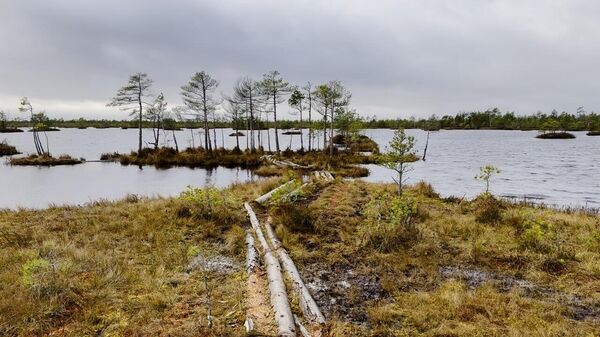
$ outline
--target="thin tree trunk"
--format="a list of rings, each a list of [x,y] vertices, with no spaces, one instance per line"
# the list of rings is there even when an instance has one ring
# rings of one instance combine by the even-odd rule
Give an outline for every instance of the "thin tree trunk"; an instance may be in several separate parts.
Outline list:
[[[216,124],[215,112],[214,109],[212,113],[213,121],[213,137],[214,147],[213,147],[216,151],[217,147],[217,138],[216,129],[217,125]]]
[[[176,149],[177,152],[179,152],[178,144],[177,141],[175,133],[175,130],[172,130],[172,133]]]
[[[142,120],[143,116],[142,107],[142,100],[141,95],[142,97],[141,79],[139,79],[138,82],[138,93],[139,113],[139,121],[138,125],[139,129],[139,135],[138,154],[142,155],[141,154],[142,150]]]
[[[273,96],[273,104],[274,122],[275,136],[276,150],[277,154],[280,154],[280,150],[278,134],[277,115],[276,108],[277,104],[276,101],[277,95],[274,91]]]
[[[203,95],[202,99],[203,105],[204,129],[205,147],[208,151],[212,151],[210,139],[209,127],[208,122],[208,111],[206,93],[206,86],[204,82],[204,79],[202,79],[202,89]]]
[[[270,128],[268,126],[269,121],[268,117],[268,113],[266,114],[267,130],[268,146],[268,151],[271,152],[271,145],[270,132]]]
[[[250,101],[249,99],[250,105],[250,129],[251,136],[250,143],[251,151],[254,151],[255,149],[254,136],[254,120],[253,101],[252,93],[250,90],[250,97],[249,95]]]
[[[335,105],[332,101],[331,113],[330,136],[329,142],[330,144],[329,149],[330,155],[330,159],[332,159],[333,155],[333,147],[334,127],[334,119],[335,109]]]
[[[301,149],[302,153],[304,151],[303,134],[303,127],[302,123],[303,121],[302,117],[303,117],[302,105],[300,102],[300,112],[299,110],[300,117],[300,133]]]
[[[309,100],[309,108],[308,113],[309,113],[308,117],[309,131],[309,139],[308,150],[311,151],[312,149],[313,137],[312,118],[312,95],[309,88],[308,92],[309,92],[308,98]]]
[[[430,133],[428,130],[427,135],[425,147],[423,153],[422,161],[426,161],[426,157],[428,146],[428,144]]]

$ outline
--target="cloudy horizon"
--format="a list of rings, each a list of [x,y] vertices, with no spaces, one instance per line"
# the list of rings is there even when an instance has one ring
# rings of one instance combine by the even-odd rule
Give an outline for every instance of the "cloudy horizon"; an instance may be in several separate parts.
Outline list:
[[[291,84],[318,83],[339,79],[353,94],[352,107],[365,116],[392,118],[425,117],[498,107],[502,110],[525,114],[555,109],[574,112],[579,105],[590,111],[600,111],[600,105],[595,98],[600,86],[596,78],[600,54],[600,3],[592,1],[495,1],[491,0],[373,1],[346,0],[324,1],[204,1],[178,0],[162,2],[106,0],[102,2],[58,0],[50,2],[23,0],[0,2],[0,77],[0,108],[15,117],[20,97],[28,96],[37,110],[45,110],[51,118],[92,118],[125,119],[128,114],[105,106],[133,72],[145,72],[154,80],[153,93],[164,92],[171,106],[180,105],[179,88],[197,71],[205,70],[221,82],[217,93],[229,94],[238,77],[247,76],[258,79],[268,70],[278,70]],[[282,118],[296,118],[285,112]]]

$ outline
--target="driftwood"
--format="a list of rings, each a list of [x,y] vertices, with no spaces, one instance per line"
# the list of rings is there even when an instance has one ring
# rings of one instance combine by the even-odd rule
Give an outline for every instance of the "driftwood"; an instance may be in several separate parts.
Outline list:
[[[263,249],[263,255],[267,271],[267,275],[269,286],[271,302],[275,315],[275,319],[277,324],[277,334],[281,337],[296,337],[294,318],[291,311],[279,262],[272,253],[270,248],[263,234],[257,217],[249,204],[245,203],[244,205],[249,215],[251,224],[260,243]]]
[[[277,191],[281,190],[294,183],[294,179],[289,181],[276,188],[261,196],[254,200],[258,203],[261,204],[269,200]]]
[[[293,261],[285,249],[275,235],[271,225],[271,219],[270,217],[264,225],[266,229],[267,235],[273,247],[277,253],[285,270],[289,277],[293,282],[296,293],[299,299],[301,309],[305,318],[310,322],[317,325],[325,324],[325,319],[319,308],[302,279]]]

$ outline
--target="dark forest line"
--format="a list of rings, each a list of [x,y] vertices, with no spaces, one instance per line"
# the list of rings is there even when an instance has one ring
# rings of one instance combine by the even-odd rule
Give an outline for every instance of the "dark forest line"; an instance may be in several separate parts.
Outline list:
[[[397,128],[430,130],[447,129],[456,129],[479,130],[483,129],[500,130],[554,130],[577,131],[600,131],[600,114],[593,112],[587,113],[580,107],[576,113],[563,112],[559,113],[555,110],[550,113],[539,112],[532,115],[517,115],[513,112],[501,112],[497,109],[482,111],[459,113],[455,115],[433,116],[426,118],[415,118],[379,119],[375,117],[362,119],[362,126],[366,128],[399,129]],[[77,119],[46,119],[45,124],[51,127],[70,128],[137,128],[139,121],[135,120],[128,120],[86,119],[81,118]],[[166,129],[203,128],[203,121],[166,119],[164,122]],[[30,127],[30,121],[16,119],[14,120],[6,120],[1,123],[5,127]],[[279,129],[295,129],[300,127],[300,120],[278,120]],[[225,120],[215,122],[215,128],[234,128],[234,122]],[[274,128],[274,122],[261,120],[255,122],[259,128]],[[311,122],[313,129],[320,129],[322,122]],[[152,121],[143,121],[143,127],[152,128]],[[308,121],[302,121],[303,127],[308,128]],[[243,129],[243,125],[238,125],[239,129]]]

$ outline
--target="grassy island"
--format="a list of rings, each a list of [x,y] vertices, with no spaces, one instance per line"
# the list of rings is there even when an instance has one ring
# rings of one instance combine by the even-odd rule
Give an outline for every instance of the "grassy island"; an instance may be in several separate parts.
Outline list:
[[[16,133],[25,132],[21,129],[17,128],[0,128],[0,133]]]
[[[359,177],[368,175],[368,169],[355,165],[373,163],[376,157],[369,155],[335,149],[331,160],[328,152],[318,151],[284,151],[279,155],[262,150],[250,151],[218,149],[213,151],[208,151],[201,148],[189,148],[183,151],[178,151],[172,148],[160,148],[156,149],[144,148],[141,153],[135,152],[128,154],[111,153],[103,154],[100,159],[117,161],[124,165],[147,165],[159,168],[181,167],[200,168],[214,168],[220,166],[231,168],[253,169],[259,175],[267,176],[284,175],[289,169],[304,172],[309,172],[318,170],[329,169],[334,173],[347,177]],[[279,164],[267,159],[267,157],[280,161],[291,162],[298,166],[288,166]]]
[[[596,215],[574,210],[562,211],[500,201],[487,194],[472,200],[441,198],[424,182],[408,188],[400,198],[392,185],[338,180],[303,189],[290,198],[281,193],[264,206],[254,205],[261,222],[270,214],[275,232],[291,256],[327,320],[329,336],[593,336],[599,334],[600,302],[600,238]],[[97,202],[82,206],[0,212],[0,281],[0,336],[52,335],[57,336],[109,335],[202,336],[244,336],[246,282],[244,230],[250,226],[242,205],[284,182],[280,177],[253,184],[235,185],[225,190],[205,189],[189,190],[176,199],[142,199],[132,196],[117,202]],[[298,312],[297,303],[292,302],[292,311]],[[212,328],[206,319],[210,309]]]
[[[4,141],[2,142],[0,142],[0,157],[3,156],[8,156],[17,154],[21,153],[16,149],[16,147],[10,145]]]
[[[588,136],[600,136],[600,131],[590,131],[585,134]]]
[[[9,162],[11,165],[20,166],[49,166],[72,165],[76,165],[85,162],[81,159],[72,158],[68,155],[61,155],[58,157],[54,157],[50,155],[44,154],[42,155],[30,155],[25,157],[11,158]]]

